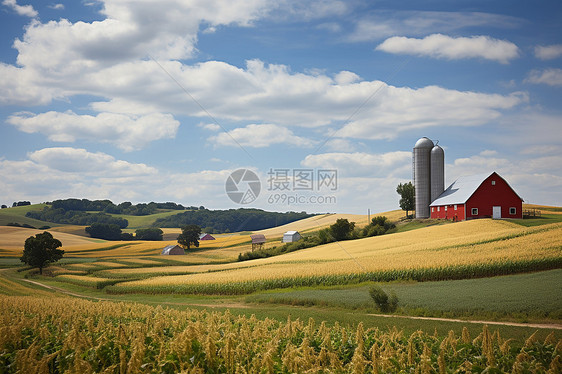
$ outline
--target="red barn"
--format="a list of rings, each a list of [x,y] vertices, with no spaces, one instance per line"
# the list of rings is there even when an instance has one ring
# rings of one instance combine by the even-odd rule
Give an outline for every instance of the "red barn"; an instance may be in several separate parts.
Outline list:
[[[436,199],[430,205],[430,217],[436,219],[465,220],[479,218],[522,218],[522,200],[505,180],[494,171],[490,174],[482,174],[463,177],[458,179],[453,183]]]

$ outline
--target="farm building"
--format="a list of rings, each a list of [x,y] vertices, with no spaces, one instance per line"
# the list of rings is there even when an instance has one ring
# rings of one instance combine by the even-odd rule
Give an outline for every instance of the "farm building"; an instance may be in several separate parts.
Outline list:
[[[255,235],[251,235],[252,245],[252,251],[256,249],[261,249],[266,242],[266,239],[264,235],[262,234],[253,234]]]
[[[215,238],[211,235],[207,233],[202,233],[201,235],[200,233],[199,240],[215,240]]]
[[[301,236],[299,232],[297,231],[287,231],[283,236],[282,242],[285,243],[295,242],[301,239]]]
[[[493,172],[491,173],[474,175],[459,178],[454,182],[436,199],[430,204],[431,218],[440,219],[451,219],[456,221],[480,218],[522,218],[522,204],[523,200],[499,174]]]
[[[161,255],[185,255],[185,251],[184,250],[181,246],[177,245],[168,245],[162,250]]]

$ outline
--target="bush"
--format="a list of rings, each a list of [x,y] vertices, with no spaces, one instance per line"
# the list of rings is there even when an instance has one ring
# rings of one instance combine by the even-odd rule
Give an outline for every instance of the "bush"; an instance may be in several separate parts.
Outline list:
[[[396,311],[398,304],[398,299],[394,292],[391,293],[390,298],[388,295],[380,286],[374,285],[369,288],[369,293],[371,297],[377,306],[380,311],[385,313],[392,312]]]

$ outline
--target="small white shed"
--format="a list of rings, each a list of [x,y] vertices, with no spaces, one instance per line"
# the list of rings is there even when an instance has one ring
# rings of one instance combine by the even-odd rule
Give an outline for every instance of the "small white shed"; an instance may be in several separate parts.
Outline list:
[[[297,231],[286,231],[288,232],[284,233],[282,242],[285,243],[295,242],[301,239],[302,238],[299,232]]]

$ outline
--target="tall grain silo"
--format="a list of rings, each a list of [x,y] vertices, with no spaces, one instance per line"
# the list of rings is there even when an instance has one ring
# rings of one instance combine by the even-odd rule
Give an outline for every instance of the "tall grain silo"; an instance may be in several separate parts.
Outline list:
[[[442,148],[436,144],[432,149],[430,155],[430,174],[431,186],[430,203],[432,202],[443,193],[445,180],[444,179],[444,152]]]
[[[427,137],[421,137],[416,143],[413,150],[413,174],[415,193],[415,206],[416,218],[429,218],[430,214],[429,208],[431,196],[431,152],[434,147],[434,143]]]

